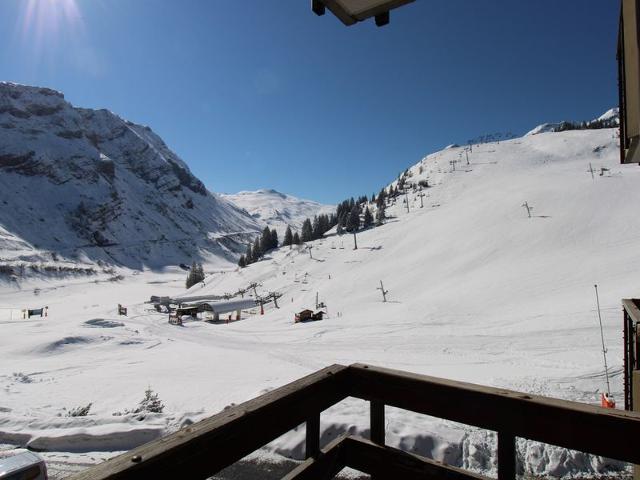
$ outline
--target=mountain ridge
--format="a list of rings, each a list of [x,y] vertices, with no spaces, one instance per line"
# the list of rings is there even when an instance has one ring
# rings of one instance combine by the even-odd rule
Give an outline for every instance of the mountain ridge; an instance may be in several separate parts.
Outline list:
[[[56,256],[75,262],[90,263],[101,262],[134,268],[159,267],[207,257],[224,262],[234,261],[247,242],[259,229],[260,225],[246,213],[220,196],[208,191],[202,182],[192,174],[187,164],[167,146],[163,140],[148,127],[128,121],[105,109],[96,110],[75,107],[66,101],[63,94],[52,89],[1,82],[0,88],[0,202],[4,207],[0,213],[0,224],[3,228],[0,244],[3,250],[0,262],[6,265],[50,261]]]

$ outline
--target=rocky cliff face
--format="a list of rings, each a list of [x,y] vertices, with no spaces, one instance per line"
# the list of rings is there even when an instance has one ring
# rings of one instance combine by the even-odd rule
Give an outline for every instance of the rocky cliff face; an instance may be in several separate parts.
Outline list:
[[[259,227],[256,221],[238,207],[209,191],[190,171],[187,165],[149,128],[129,122],[106,110],[94,110],[72,107],[58,91],[0,82],[0,264],[62,259],[74,262],[104,262],[138,268],[145,266],[156,267],[216,256],[232,261]]]

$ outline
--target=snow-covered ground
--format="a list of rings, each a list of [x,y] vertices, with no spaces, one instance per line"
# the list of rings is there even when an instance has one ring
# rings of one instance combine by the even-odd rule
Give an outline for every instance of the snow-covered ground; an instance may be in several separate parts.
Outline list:
[[[284,194],[272,189],[263,189],[255,191],[244,191],[233,194],[221,194],[221,196],[245,210],[255,219],[276,230],[281,240],[288,226],[300,233],[303,221],[308,218],[312,219],[315,215],[335,213],[335,206],[322,204],[310,200],[302,199],[290,195]]]
[[[0,289],[0,442],[91,456],[91,451],[121,450],[161,435],[333,363],[360,362],[596,404],[605,386],[593,284],[598,283],[615,398],[621,401],[621,298],[638,295],[640,224],[630,221],[640,200],[640,170],[634,165],[619,165],[615,129],[545,133],[504,142],[474,146],[468,166],[462,148],[450,148],[430,155],[410,169],[412,182],[429,178],[423,209],[418,194],[410,194],[408,214],[401,198],[386,211],[392,216],[385,225],[358,234],[358,250],[353,250],[352,235],[334,236],[314,242],[312,254],[297,248],[280,250],[245,269],[213,273],[189,291],[195,294],[232,292],[257,280],[260,292],[280,291],[280,306],[229,324],[192,322],[178,328],[143,303],[151,295],[178,295],[184,292],[185,272],[176,270],[133,272],[123,269],[124,280],[95,284],[85,279],[72,282],[32,280],[19,290],[10,284]],[[388,443],[485,473],[495,473],[495,438],[483,431],[388,408]],[[527,474],[609,473],[621,467],[612,462],[524,442],[519,446]],[[348,399],[322,414],[323,439],[327,440],[347,429],[360,433],[368,428],[368,409],[363,402]],[[112,413],[135,407],[149,385],[167,405],[164,413],[149,416],[143,421]],[[294,311],[314,306],[316,291],[328,307],[329,317],[319,323],[293,324]],[[303,428],[280,438],[268,448],[294,457],[304,450]],[[18,319],[16,309],[49,306],[47,318]],[[65,418],[65,410],[93,403],[88,417]],[[377,288],[381,279],[390,293],[385,304]],[[117,317],[118,302],[129,308],[129,317]],[[534,208],[530,219],[522,206],[525,201]],[[588,171],[590,162],[597,171],[594,179]],[[600,166],[610,169],[599,176]]]

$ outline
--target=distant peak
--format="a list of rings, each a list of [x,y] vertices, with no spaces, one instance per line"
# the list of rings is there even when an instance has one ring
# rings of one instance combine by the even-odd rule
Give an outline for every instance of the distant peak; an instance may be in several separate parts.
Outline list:
[[[619,108],[617,107],[613,107],[615,108],[610,109],[598,118],[598,120],[600,120],[619,119]]]
[[[260,189],[255,191],[242,191],[237,193],[236,195],[250,196],[253,195],[262,195],[283,198],[281,199],[286,199],[287,195],[277,191],[273,189]]]
[[[619,125],[619,107],[613,107],[597,118],[589,121],[579,122],[572,122],[566,121],[554,123],[546,123],[539,125],[529,132],[524,136],[530,136],[545,133],[551,133],[569,130],[576,130],[590,128],[612,128]]]

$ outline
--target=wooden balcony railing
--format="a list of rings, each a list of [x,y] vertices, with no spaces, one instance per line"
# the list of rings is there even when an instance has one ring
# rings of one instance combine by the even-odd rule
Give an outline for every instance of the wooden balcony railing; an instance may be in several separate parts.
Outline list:
[[[359,364],[348,366],[334,365],[176,432],[164,438],[151,442],[71,477],[76,480],[101,480],[157,478],[204,479],[232,464],[302,423],[306,423],[306,460],[284,478],[290,480],[332,478],[346,466],[371,475],[373,479],[392,478],[415,479],[476,480],[484,478],[470,472],[385,446],[385,405],[496,431],[498,436],[498,476],[500,480],[514,480],[516,473],[516,438],[520,437],[640,465],[640,451],[635,442],[640,436],[640,414],[470,384]],[[356,397],[370,402],[370,439],[345,435],[320,449],[320,412],[348,397]]]
[[[624,406],[625,410],[633,410],[634,396],[633,380],[640,370],[640,334],[637,327],[640,323],[640,300],[636,299],[622,299],[623,311],[623,330],[624,340],[623,350],[624,390]]]

